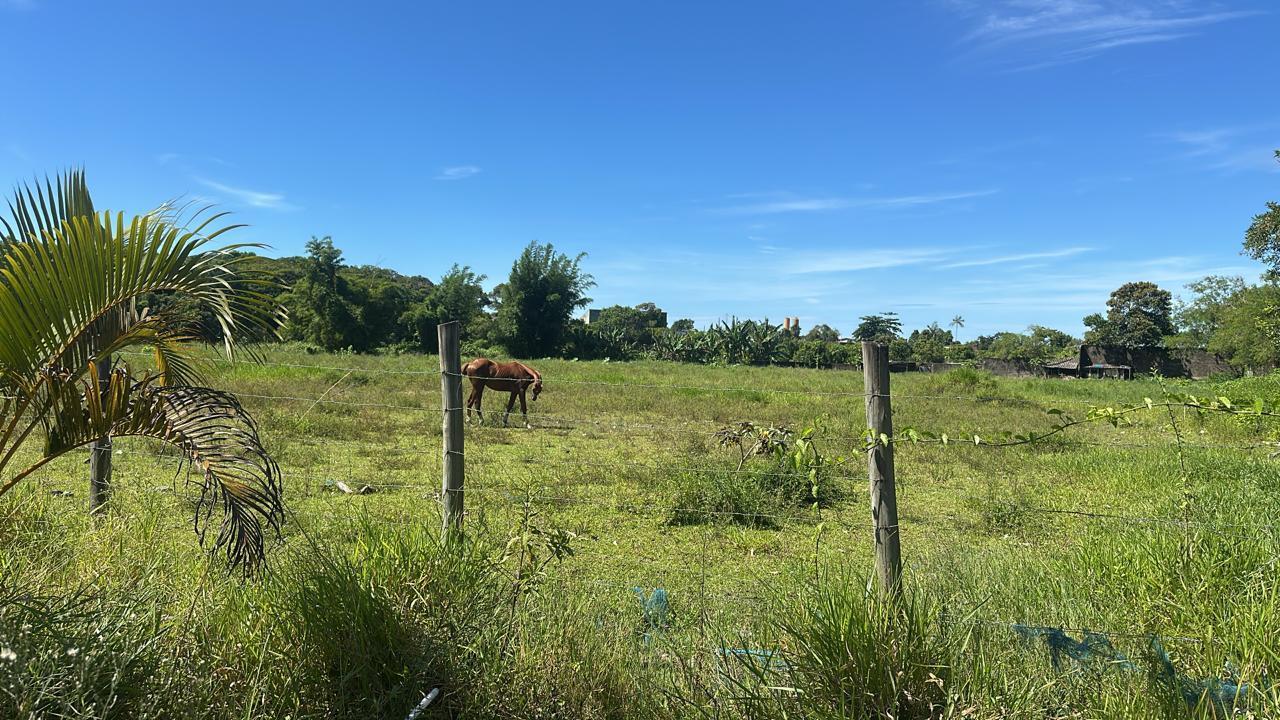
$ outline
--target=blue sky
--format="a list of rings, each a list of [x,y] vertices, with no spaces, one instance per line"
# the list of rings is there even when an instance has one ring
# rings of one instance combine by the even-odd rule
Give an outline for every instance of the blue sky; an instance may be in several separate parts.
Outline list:
[[[317,3],[285,2],[151,3],[0,0],[8,100],[0,117],[0,180],[8,184],[78,164],[87,168],[100,205],[137,213],[178,195],[215,202],[249,225],[236,239],[269,243],[273,254],[297,254],[311,235],[332,235],[351,263],[376,263],[436,278],[457,261],[500,281],[530,239],[589,254],[585,266],[598,279],[594,306],[650,302],[702,324],[733,315],[830,323],[846,333],[864,313],[897,310],[908,329],[962,314],[965,337],[1040,323],[1075,332],[1122,282],[1148,279],[1178,293],[1186,282],[1212,272],[1256,276],[1260,267],[1238,254],[1243,230],[1267,200],[1280,200],[1280,97],[1275,92],[1280,8],[1263,1],[1203,3],[1172,0],[923,0],[905,3],[655,2]]]

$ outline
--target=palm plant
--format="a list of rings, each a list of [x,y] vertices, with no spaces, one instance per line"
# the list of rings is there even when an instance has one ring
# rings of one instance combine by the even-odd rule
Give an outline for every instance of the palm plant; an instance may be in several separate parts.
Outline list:
[[[284,512],[279,468],[263,447],[255,423],[232,394],[198,385],[201,367],[187,322],[177,316],[137,308],[138,297],[156,292],[184,297],[210,312],[220,327],[224,351],[234,358],[237,336],[275,331],[283,313],[263,290],[265,281],[239,269],[244,244],[211,249],[208,244],[237,225],[215,226],[224,214],[196,213],[188,225],[170,208],[129,218],[95,210],[82,172],[69,172],[53,183],[19,189],[9,205],[11,218],[0,218],[0,434],[0,498],[48,462],[107,437],[149,437],[176,447],[199,479],[195,529],[202,544],[216,509],[222,512],[213,549],[223,551],[230,565],[250,572],[262,563],[267,531],[278,531]],[[121,358],[125,352],[144,350],[154,358],[155,370],[137,370]],[[43,439],[35,459],[18,451]]]

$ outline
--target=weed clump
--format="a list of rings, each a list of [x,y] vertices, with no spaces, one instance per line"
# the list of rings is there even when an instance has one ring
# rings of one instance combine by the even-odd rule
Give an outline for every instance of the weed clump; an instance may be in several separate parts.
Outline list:
[[[921,387],[923,394],[981,396],[992,396],[998,393],[998,384],[995,377],[989,372],[970,367],[961,367],[936,375],[931,375],[923,380]]]
[[[780,518],[804,508],[829,506],[844,494],[834,482],[833,469],[844,463],[844,458],[832,458],[821,453],[817,445],[818,427],[810,427],[798,433],[785,426],[761,426],[747,421],[721,428],[716,434],[721,449],[735,451],[734,466],[724,459],[695,468],[683,468],[675,471],[676,490],[670,512],[670,522],[679,525],[718,522],[760,528],[776,528]]]
[[[762,651],[729,655],[729,678],[760,717],[883,717],[918,719],[941,717],[953,701],[953,669],[958,633],[943,622],[938,607],[909,592],[900,598],[882,597],[864,579],[828,578],[798,598],[781,598],[769,621],[778,648],[766,652],[767,662],[761,662]],[[794,688],[792,696],[779,696],[778,687]]]

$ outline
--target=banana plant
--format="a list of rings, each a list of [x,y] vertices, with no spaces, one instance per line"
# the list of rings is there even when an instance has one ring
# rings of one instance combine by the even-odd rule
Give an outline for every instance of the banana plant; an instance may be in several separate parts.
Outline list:
[[[41,185],[21,187],[9,204],[10,217],[0,219],[0,498],[53,459],[86,447],[101,438],[144,436],[178,448],[199,492],[194,528],[202,545],[218,514],[213,550],[222,552],[230,566],[250,573],[263,564],[267,534],[279,531],[284,512],[280,470],[264,447],[254,421],[232,394],[200,385],[203,365],[184,318],[137,308],[138,297],[153,293],[180,294],[209,310],[221,328],[223,351],[233,358],[238,354],[237,338],[274,333],[284,313],[265,291],[267,281],[241,269],[247,243],[211,248],[213,241],[239,225],[220,225],[225,214],[198,213],[186,222],[170,208],[134,216],[95,211],[83,173],[75,170]],[[151,356],[155,369],[139,369],[119,358],[141,352]],[[35,444],[37,453],[19,452]]]

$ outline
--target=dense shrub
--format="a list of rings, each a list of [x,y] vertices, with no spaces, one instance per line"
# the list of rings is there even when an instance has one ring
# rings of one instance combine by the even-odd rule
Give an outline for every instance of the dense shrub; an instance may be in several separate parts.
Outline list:
[[[793,514],[805,507],[830,505],[844,494],[841,486],[834,482],[834,471],[845,459],[824,456],[818,449],[818,428],[812,427],[797,433],[785,427],[758,426],[748,421],[722,429],[717,435],[722,449],[733,452],[701,467],[675,469],[672,476],[676,484],[670,511],[670,522],[677,524],[717,522],[767,528],[776,526],[780,517]]]

